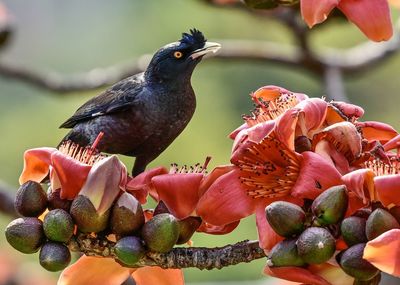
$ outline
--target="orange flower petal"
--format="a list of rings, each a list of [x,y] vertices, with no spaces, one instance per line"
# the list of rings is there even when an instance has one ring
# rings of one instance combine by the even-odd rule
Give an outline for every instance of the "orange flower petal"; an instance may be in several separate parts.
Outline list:
[[[388,206],[392,204],[400,205],[400,197],[399,193],[400,187],[400,175],[398,174],[396,175],[390,175],[378,176],[374,178],[375,192],[376,190],[378,200],[385,206]]]
[[[350,192],[355,194],[366,206],[371,200],[375,200],[374,187],[374,179],[375,175],[373,171],[369,169],[359,169],[354,171],[353,171],[342,176],[342,181]]]
[[[382,271],[394,276],[400,277],[400,229],[393,229],[382,234],[376,238],[368,242],[365,247],[364,252],[363,258],[370,262],[376,267]]]
[[[330,105],[334,106],[336,108],[344,115],[349,118],[359,118],[363,116],[365,112],[364,109],[359,106],[350,103],[339,101],[335,101],[330,103]]]
[[[245,123],[243,124],[237,128],[228,135],[229,138],[234,140],[239,132],[247,128],[248,128],[248,127],[247,123]]]
[[[392,139],[398,135],[397,131],[391,126],[387,124],[380,122],[370,121],[367,121],[363,122],[357,122],[356,125],[357,127],[361,127],[363,136],[366,139],[370,142],[375,141],[381,141],[381,143],[387,142],[388,141]]]
[[[325,21],[329,14],[332,10],[334,8],[339,4],[339,0],[300,0],[301,9],[301,13],[304,20],[311,29],[314,25]]]
[[[341,176],[334,166],[328,162],[319,155],[310,151],[302,152],[302,158],[299,175],[296,181],[296,183],[291,191],[292,196],[299,198],[303,198],[314,199],[325,190],[332,186],[341,184]]]
[[[239,170],[235,169],[221,176],[212,184],[208,190],[200,199],[196,209],[197,214],[206,222],[215,225],[220,226],[229,224],[240,219],[248,216],[254,212],[257,204],[257,200],[263,200],[261,199],[254,199],[248,196],[245,190],[242,186],[239,179]]]
[[[84,183],[91,168],[91,166],[83,163],[62,153],[57,151],[57,152],[52,153],[51,160],[53,169],[56,173],[58,178],[61,185],[61,190],[60,195],[62,199],[74,199],[81,189]]]
[[[256,210],[256,221],[258,233],[259,245],[262,248],[267,251],[271,250],[276,244],[284,239],[284,238],[278,235],[271,227],[266,218],[265,209],[265,205],[259,205]]]
[[[82,256],[73,264],[67,267],[61,274],[58,281],[57,285],[96,285],[101,284],[114,285],[119,285],[127,279],[133,270],[123,267],[111,258]]]
[[[49,171],[49,167],[51,163],[51,156],[53,152],[57,152],[57,149],[53,148],[44,147],[42,148],[38,148],[32,149],[25,151],[24,156],[24,167],[19,179],[19,183],[22,184],[30,180],[40,182],[48,175]]]
[[[214,182],[217,179],[224,174],[228,173],[229,172],[234,169],[235,169],[235,165],[221,165],[223,166],[218,166],[212,170],[213,171],[206,176],[205,176],[201,183],[200,187],[199,188],[199,197],[203,196],[203,195]]]
[[[377,42],[389,40],[393,34],[393,28],[392,26],[389,5],[387,0],[343,0],[339,2],[338,7],[346,16],[353,23],[370,39]]]
[[[239,220],[232,223],[226,225],[220,226],[212,225],[207,223],[203,221],[199,228],[195,231],[199,232],[203,232],[209,234],[218,235],[222,235],[227,234],[233,231],[239,225],[240,221],[241,220]]]
[[[176,174],[171,174],[159,175],[152,178],[152,183],[158,194],[159,199],[163,201],[174,216],[179,219],[183,219],[191,215],[195,208],[199,199],[198,189],[205,174],[199,173],[178,173]]]
[[[184,285],[184,278],[182,270],[178,269],[163,269],[159,267],[143,267],[136,270],[132,275],[137,285]],[[105,284],[105,282],[97,284]]]
[[[234,152],[242,145],[247,141],[250,141],[258,143],[265,137],[272,132],[275,126],[275,121],[270,120],[272,121],[268,121],[257,124],[249,128],[247,128],[239,132],[235,138],[232,148],[232,153]]]
[[[321,285],[332,285],[323,278],[317,275],[312,273],[308,270],[304,268],[298,267],[270,267],[266,266],[264,269],[264,273],[270,276],[290,281],[302,283],[306,284]]]

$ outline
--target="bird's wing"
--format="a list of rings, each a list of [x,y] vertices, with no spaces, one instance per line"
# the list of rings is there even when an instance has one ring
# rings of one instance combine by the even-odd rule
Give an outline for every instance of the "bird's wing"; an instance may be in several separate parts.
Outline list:
[[[139,74],[127,78],[117,83],[107,90],[95,97],[94,97],[81,106],[75,113],[75,114],[62,124],[59,128],[73,128],[77,123],[88,120],[95,117],[120,111],[135,104],[135,97],[140,93],[143,88],[144,84],[143,74]]]

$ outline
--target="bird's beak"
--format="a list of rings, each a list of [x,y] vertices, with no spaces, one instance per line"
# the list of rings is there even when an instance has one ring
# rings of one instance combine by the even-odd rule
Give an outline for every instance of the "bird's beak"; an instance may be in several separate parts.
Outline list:
[[[221,47],[221,45],[217,43],[213,42],[206,42],[204,46],[203,47],[192,52],[190,56],[193,59],[200,57],[212,52],[213,53],[217,52]]]

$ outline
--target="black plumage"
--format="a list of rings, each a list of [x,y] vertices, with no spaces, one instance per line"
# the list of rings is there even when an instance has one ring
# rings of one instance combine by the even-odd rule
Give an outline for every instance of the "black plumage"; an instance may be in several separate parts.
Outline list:
[[[208,42],[200,31],[193,29],[189,33],[184,33],[180,41],[166,45],[156,52],[145,72],[134,75],[119,82],[97,96],[89,100],[77,110],[75,114],[59,127],[73,129],[64,137],[63,141],[72,141],[82,146],[87,146],[92,144],[101,131],[105,134],[97,146],[98,151],[137,157],[131,174],[136,175],[142,172],[150,162],[169,146],[176,137],[181,133],[192,117],[196,106],[195,95],[191,85],[191,76],[194,69],[204,55],[219,49],[219,44]]]

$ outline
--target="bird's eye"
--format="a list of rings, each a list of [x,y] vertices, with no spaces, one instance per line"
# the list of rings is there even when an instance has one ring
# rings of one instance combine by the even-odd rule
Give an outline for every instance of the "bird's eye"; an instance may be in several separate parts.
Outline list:
[[[178,59],[182,57],[183,55],[183,53],[179,51],[175,51],[174,53],[174,57]]]

